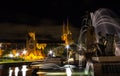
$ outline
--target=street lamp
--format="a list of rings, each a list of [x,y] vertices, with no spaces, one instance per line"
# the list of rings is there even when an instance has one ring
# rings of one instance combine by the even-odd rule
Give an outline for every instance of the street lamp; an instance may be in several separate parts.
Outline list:
[[[51,49],[48,54],[49,57],[53,57],[53,51]]]
[[[71,47],[68,45],[66,45],[67,53],[67,61],[69,64],[69,60],[68,49]]]

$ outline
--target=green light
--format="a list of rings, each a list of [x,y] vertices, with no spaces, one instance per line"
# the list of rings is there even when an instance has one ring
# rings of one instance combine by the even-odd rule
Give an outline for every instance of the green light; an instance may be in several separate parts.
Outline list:
[[[44,72],[45,76],[64,76],[68,75],[64,72],[45,72],[45,74]],[[92,73],[84,74],[86,73],[83,71],[81,72],[74,72],[73,71],[72,76],[83,76],[86,75],[85,76],[90,74]],[[37,74],[40,74],[38,71]]]

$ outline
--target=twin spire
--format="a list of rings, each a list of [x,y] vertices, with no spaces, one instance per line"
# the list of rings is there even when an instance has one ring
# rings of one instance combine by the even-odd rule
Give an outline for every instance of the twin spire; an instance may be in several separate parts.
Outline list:
[[[67,33],[65,34],[71,34],[71,31],[69,29],[69,22],[67,18],[67,22],[66,25],[63,21],[63,34]]]
[[[63,29],[61,38],[64,42],[65,40],[65,45],[69,45],[73,42],[72,38],[72,34],[70,30],[69,29],[69,22],[67,18],[67,23],[65,23],[67,24],[63,23]]]

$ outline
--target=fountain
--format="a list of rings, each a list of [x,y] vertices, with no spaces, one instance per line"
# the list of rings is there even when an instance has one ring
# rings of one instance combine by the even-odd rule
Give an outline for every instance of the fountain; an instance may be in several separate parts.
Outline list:
[[[93,13],[91,13],[92,24],[95,28],[96,33],[99,33],[97,32],[102,31],[102,32],[105,36],[106,33],[111,34],[119,34],[120,30],[118,29],[120,29],[119,24],[117,18],[116,16],[115,18],[115,15],[111,10],[107,9],[100,9],[98,10]]]
[[[120,28],[117,16],[115,16],[115,15],[111,10],[103,8],[102,8],[100,9],[99,9],[93,13],[88,13],[88,16],[87,14],[84,20],[83,18],[83,26],[81,27],[80,34],[78,42],[80,47],[81,47],[81,51],[82,51],[86,58],[87,63],[86,67],[85,71],[86,69],[87,71],[89,67],[90,67],[92,66],[87,66],[88,65],[92,63],[95,64],[91,61],[95,60],[102,63],[99,63],[100,66],[99,67],[100,67],[104,64],[101,62],[107,62],[106,64],[106,66],[109,61],[109,63],[111,62],[120,61],[117,56],[115,56],[118,51],[119,54],[119,41],[120,35],[119,37],[120,29]],[[94,65],[93,65],[95,70],[97,68],[95,67],[99,65]],[[111,65],[116,65],[114,64],[113,64]],[[97,74],[96,71],[95,74]],[[101,74],[103,73],[99,74],[102,76]],[[118,56],[118,54],[116,55]]]
[[[86,15],[88,16],[83,20],[84,24],[83,22],[84,25],[81,28],[80,33],[79,40],[78,42],[82,49],[83,51],[84,46],[87,50],[88,53],[89,46],[93,44],[98,43],[100,42],[99,37],[99,33],[101,33],[101,36],[105,37],[108,40],[105,40],[109,43],[105,45],[107,46],[106,47],[105,51],[107,54],[105,55],[110,55],[109,52],[112,51],[114,51],[110,53],[115,53],[114,44],[115,42],[117,47],[118,44],[119,46],[119,41],[118,39],[120,38],[119,34],[120,30],[120,27],[117,19],[118,19],[112,11],[108,9],[100,8],[102,9],[99,9],[93,13],[90,13],[90,15]],[[93,34],[91,33],[90,35],[91,30],[93,33]],[[111,45],[111,49],[110,47]]]
[[[106,41],[110,44],[106,45],[107,46],[109,47],[106,47],[105,52],[107,55],[110,55],[110,51],[111,53],[115,53],[115,48],[117,47],[114,47],[114,43],[116,43],[116,46],[119,45],[119,40],[118,39],[120,38],[119,34],[120,32],[120,28],[117,16],[113,13],[114,12],[108,9],[100,9],[98,10],[93,13],[91,13],[92,25],[94,26],[96,35],[97,41],[99,41],[98,38],[99,38],[98,33],[101,32],[102,36],[107,37],[105,38],[110,39]],[[115,38],[116,35],[116,40]]]

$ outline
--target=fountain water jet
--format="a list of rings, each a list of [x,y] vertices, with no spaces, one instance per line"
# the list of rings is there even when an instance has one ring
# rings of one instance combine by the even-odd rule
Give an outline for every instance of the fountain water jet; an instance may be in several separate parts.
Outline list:
[[[115,38],[116,46],[119,45],[119,41],[120,35],[119,37],[120,29],[120,25],[118,20],[120,20],[118,18],[113,11],[112,11],[108,9],[103,8],[99,9],[93,13],[89,14],[91,15],[92,24],[95,28],[96,36],[98,41],[98,34],[96,33],[101,32],[102,32],[102,35],[105,36],[107,35],[105,34],[110,34],[114,36],[115,34],[116,36],[116,40]],[[114,43],[112,47],[115,47],[116,48],[114,45]],[[113,49],[116,51],[118,50]],[[117,48],[119,48],[118,46]],[[110,50],[109,48],[108,50]],[[112,39],[112,36],[111,37]]]
[[[106,33],[111,34],[119,34],[120,30],[120,25],[118,21],[118,18],[113,11],[112,11],[108,9],[102,8],[100,9],[99,9],[93,13],[90,13],[91,16],[92,26],[96,27],[95,28],[96,34],[96,36],[99,31],[101,31],[105,36]]]

